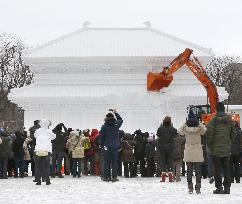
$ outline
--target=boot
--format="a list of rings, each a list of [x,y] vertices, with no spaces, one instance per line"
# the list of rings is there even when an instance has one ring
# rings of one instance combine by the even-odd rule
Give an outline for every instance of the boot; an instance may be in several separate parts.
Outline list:
[[[170,172],[168,173],[169,181],[170,182],[174,182],[173,176],[172,172]]]
[[[41,181],[37,181],[39,182],[36,182],[36,185],[41,185]]]
[[[189,194],[192,194],[193,192],[193,183],[188,183],[188,190]]]
[[[217,189],[213,191],[213,194],[224,194],[224,192],[222,188],[221,186],[221,188],[217,188]]]
[[[159,182],[165,182],[166,178],[166,176],[167,176],[165,172],[162,172],[161,177],[161,181]]]
[[[46,185],[50,185],[51,184],[50,181],[46,181]]]
[[[225,187],[223,193],[224,194],[230,194],[230,188],[229,187]]]
[[[104,178],[102,180],[105,182],[109,182],[109,178],[102,177]]]
[[[64,176],[60,173],[59,175],[58,173],[58,178],[64,178]]]
[[[113,177],[112,180],[112,182],[116,182],[120,180],[116,178],[118,177]]]
[[[50,180],[49,176],[46,178],[45,179],[46,185],[50,185],[51,183],[50,184]]]
[[[195,190],[197,194],[200,194],[201,193],[200,189],[201,187],[201,183],[197,183],[195,186]]]
[[[210,177],[209,179],[209,183],[212,184],[214,181],[214,177]]]

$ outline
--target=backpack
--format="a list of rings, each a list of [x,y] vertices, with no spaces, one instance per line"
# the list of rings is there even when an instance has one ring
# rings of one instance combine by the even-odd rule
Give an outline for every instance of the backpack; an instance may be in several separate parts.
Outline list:
[[[89,138],[88,139],[84,139],[82,143],[82,145],[84,149],[85,150],[89,150],[91,148],[91,144]]]

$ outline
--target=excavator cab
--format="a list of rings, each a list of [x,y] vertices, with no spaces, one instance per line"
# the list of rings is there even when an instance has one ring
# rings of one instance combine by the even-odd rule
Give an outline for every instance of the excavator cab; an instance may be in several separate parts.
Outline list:
[[[195,116],[195,117],[199,119],[199,121],[206,124],[211,118],[212,116],[213,118],[213,114],[211,112],[211,108],[209,104],[205,105],[189,105],[187,108],[187,114],[189,114],[192,110],[192,112]]]
[[[208,103],[207,105],[189,105],[187,108],[187,113],[188,115],[191,110],[197,119],[198,118],[200,122],[201,122],[206,125],[214,116],[216,114],[211,112],[211,107]],[[233,121],[236,121],[240,123],[240,115],[236,113],[231,113],[227,112],[228,115],[230,115]],[[189,117],[185,118],[188,119],[188,118]]]

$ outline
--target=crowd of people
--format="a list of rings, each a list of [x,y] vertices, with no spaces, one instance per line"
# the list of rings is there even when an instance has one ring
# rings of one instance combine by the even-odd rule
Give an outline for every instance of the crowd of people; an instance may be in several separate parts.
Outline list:
[[[79,178],[83,175],[99,175],[104,182],[118,182],[118,176],[123,176],[126,178],[131,178],[139,176],[144,177],[161,177],[161,182],[165,182],[167,178],[169,182],[181,182],[181,176],[187,175],[188,192],[193,193],[194,189],[197,194],[201,193],[201,179],[208,177],[211,184],[215,181],[215,187],[214,194],[229,194],[230,190],[231,182],[240,183],[240,157],[242,136],[242,132],[238,122],[234,122],[225,112],[224,103],[218,103],[216,116],[206,125],[201,123],[196,115],[190,112],[186,121],[181,127],[177,129],[173,127],[171,117],[167,116],[163,119],[162,123],[155,134],[137,130],[133,133],[128,133],[121,130],[123,121],[121,117],[115,109],[111,109],[104,119],[104,123],[100,130],[96,129],[73,130],[72,128],[68,128],[62,123],[58,124],[53,130],[49,129],[51,122],[45,119],[34,121],[34,125],[27,131],[17,131],[12,135],[2,128],[0,130],[0,179],[7,179],[8,177],[21,178],[27,177],[30,168],[37,186],[44,182],[50,186],[50,179],[55,177],[64,178],[64,174]],[[196,184],[193,185],[192,177],[194,172],[196,177]],[[222,176],[224,180],[222,183]]]

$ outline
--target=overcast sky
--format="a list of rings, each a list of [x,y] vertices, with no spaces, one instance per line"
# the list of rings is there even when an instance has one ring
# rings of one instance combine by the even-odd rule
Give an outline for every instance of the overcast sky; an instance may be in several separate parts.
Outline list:
[[[153,28],[158,29],[162,31],[208,48],[211,48],[216,55],[231,54],[242,56],[242,0],[0,0],[0,32],[7,32],[14,33],[23,38],[28,44],[33,45],[40,44],[81,28],[84,21],[89,21],[92,27],[144,27],[143,22],[150,21]]]

